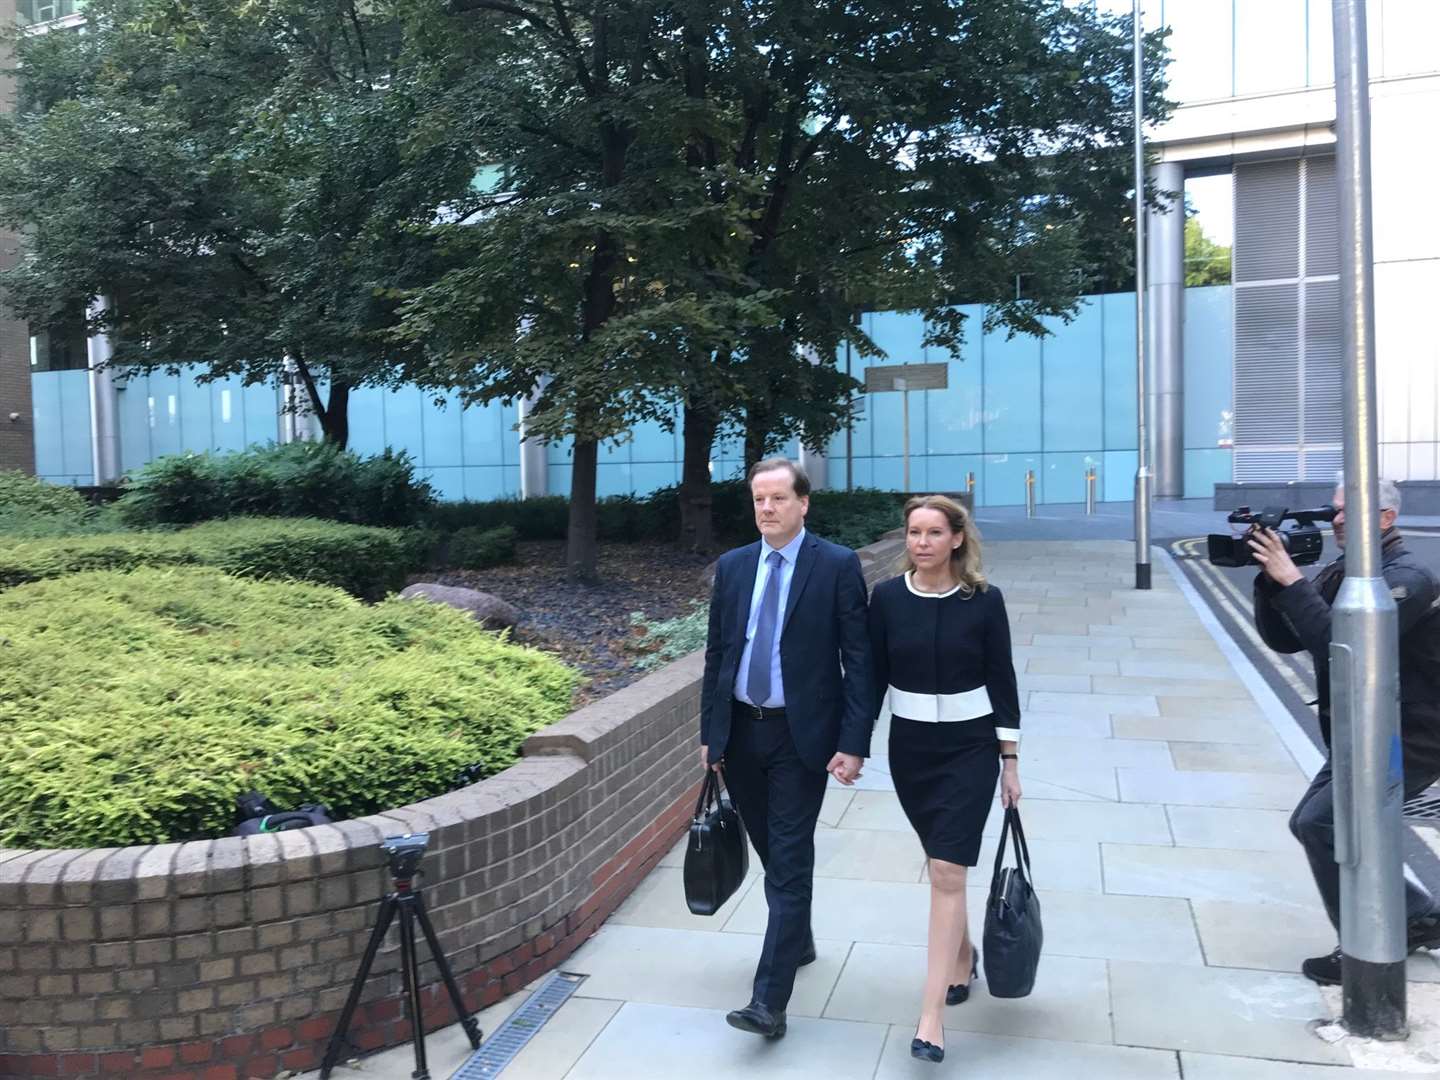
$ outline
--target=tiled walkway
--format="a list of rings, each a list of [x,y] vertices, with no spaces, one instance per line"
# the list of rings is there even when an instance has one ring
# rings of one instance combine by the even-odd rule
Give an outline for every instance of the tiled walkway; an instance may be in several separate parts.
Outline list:
[[[857,787],[828,792],[818,834],[814,913],[819,960],[799,974],[786,1037],[772,1044],[727,1028],[723,1013],[746,1002],[766,915],[757,869],[741,893],[713,919],[689,916],[683,901],[680,847],[671,853],[596,936],[565,966],[590,978],[503,1075],[518,1080],[658,1080],[707,1075],[838,1080],[943,1076],[1037,1080],[1068,1077],[1276,1080],[1397,1075],[1351,1068],[1347,1048],[1324,1043],[1306,1028],[1335,1005],[1296,973],[1301,958],[1331,949],[1333,937],[1286,821],[1314,758],[1251,692],[1258,676],[1231,661],[1162,561],[1149,594],[1131,590],[1133,547],[1121,542],[997,543],[987,552],[989,571],[1007,597],[1023,701],[1022,808],[1044,910],[1046,945],[1035,993],[1023,1000],[992,1000],[981,987],[968,1004],[947,1010],[947,1060],[937,1068],[908,1055],[923,974],[928,888],[921,851],[898,805],[883,756],[870,760]],[[431,1039],[433,1075],[444,1076],[463,1059],[465,1047],[453,1030]],[[972,927],[979,933],[998,812],[970,891]],[[366,1076],[409,1076],[409,1053],[403,1049],[364,1064]],[[1440,965],[1425,955],[1409,961],[1413,980],[1440,981]],[[487,1032],[521,1003],[521,993],[482,1017]],[[873,748],[883,755],[887,733],[880,730]]]

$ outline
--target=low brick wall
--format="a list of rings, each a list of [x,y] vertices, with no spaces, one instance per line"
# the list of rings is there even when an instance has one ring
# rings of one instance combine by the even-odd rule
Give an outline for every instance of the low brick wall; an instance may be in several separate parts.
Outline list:
[[[561,963],[597,928],[685,831],[698,789],[697,730],[703,655],[683,658],[529,738],[520,763],[477,785],[382,815],[274,835],[115,849],[0,851],[0,1076],[145,1077],[229,1080],[316,1068],[352,981],[388,880],[377,844],[387,834],[430,830],[423,891],[440,939],[471,1008],[487,1006]],[[390,933],[352,1028],[352,1040],[365,1051],[405,1041],[396,933]],[[454,1020],[422,943],[426,1028]],[[898,545],[892,541],[862,551],[868,580],[886,577]]]

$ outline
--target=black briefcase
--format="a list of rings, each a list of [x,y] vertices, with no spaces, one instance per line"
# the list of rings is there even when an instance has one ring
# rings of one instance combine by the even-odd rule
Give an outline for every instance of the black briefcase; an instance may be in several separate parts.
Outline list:
[[[983,957],[988,994],[997,998],[1016,998],[1030,995],[1035,982],[1043,941],[1040,904],[1032,886],[1029,854],[1017,808],[1005,810],[1005,819],[998,845],[986,911],[983,939]],[[1003,867],[1007,838],[1013,842],[1016,866]]]
[[[749,845],[741,818],[722,786],[720,771],[707,769],[691,826],[684,864],[684,882],[687,905],[692,914],[714,915],[738,889],[748,873]]]

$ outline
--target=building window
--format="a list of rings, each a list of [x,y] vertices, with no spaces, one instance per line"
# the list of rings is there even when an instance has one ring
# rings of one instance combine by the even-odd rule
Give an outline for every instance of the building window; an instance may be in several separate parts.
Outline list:
[[[88,342],[84,320],[78,317],[69,319],[41,328],[31,327],[30,347],[31,367],[32,372],[79,370],[88,368]]]
[[[72,16],[84,10],[84,0],[17,0],[17,10],[18,20],[21,25],[43,24]]]

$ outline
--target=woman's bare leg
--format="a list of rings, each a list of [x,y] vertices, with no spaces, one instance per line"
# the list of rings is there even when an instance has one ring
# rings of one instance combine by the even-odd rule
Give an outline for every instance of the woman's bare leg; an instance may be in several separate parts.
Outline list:
[[[967,937],[966,886],[967,867],[935,859],[929,859],[931,895],[926,981],[924,987],[918,1037],[935,1045],[944,1045],[943,1022],[946,991],[951,982],[955,964]]]

